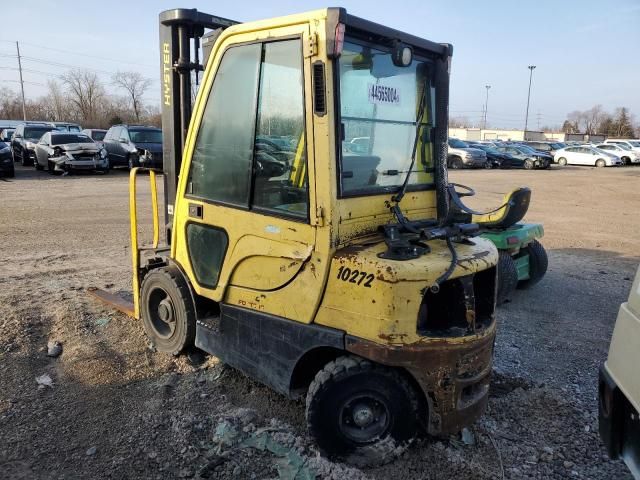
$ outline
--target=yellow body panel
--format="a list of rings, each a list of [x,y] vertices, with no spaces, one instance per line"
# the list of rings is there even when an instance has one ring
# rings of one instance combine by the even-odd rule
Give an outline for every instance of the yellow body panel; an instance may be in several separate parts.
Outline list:
[[[386,248],[379,236],[374,245],[363,247],[361,243],[381,226],[394,220],[390,212],[391,194],[338,199],[335,130],[336,114],[333,101],[326,101],[326,115],[313,115],[311,67],[316,60],[325,63],[326,99],[334,99],[333,62],[327,58],[325,43],[327,10],[318,10],[310,13],[236,25],[225,30],[214,45],[194,108],[187,137],[178,185],[171,245],[171,257],[183,268],[196,294],[213,300],[264,312],[307,324],[313,322],[343,330],[349,334],[383,344],[413,343],[421,340],[416,331],[416,318],[423,289],[432,285],[449,266],[450,254],[443,242],[430,242],[433,252],[411,261],[385,261],[376,256]],[[309,221],[302,222],[205,202],[186,195],[189,167],[206,102],[224,51],[232,45],[291,37],[302,37],[305,119],[305,139],[309,192]],[[190,263],[186,240],[186,223],[195,222],[224,228],[230,240],[216,288],[199,285]],[[485,269],[497,263],[497,252],[490,242],[476,239],[473,245],[457,245],[460,260],[453,277]],[[402,202],[402,210],[410,220],[436,218],[436,196],[433,190],[408,191]],[[353,286],[336,278],[341,266],[374,274],[371,287]],[[431,148],[427,149],[424,160],[418,147],[417,165],[433,167]],[[202,219],[194,219],[189,216],[189,204],[202,207]],[[432,173],[422,172],[416,175],[424,182],[433,182]],[[296,151],[294,165],[297,170],[301,152]]]
[[[385,242],[378,241],[372,244],[361,243],[339,250],[333,258],[326,292],[321,306],[316,317],[316,323],[335,328],[346,328],[351,335],[378,343],[397,344],[410,344],[424,339],[416,333],[418,312],[426,288],[435,284],[437,278],[450,267],[451,255],[444,241],[429,242],[433,252],[413,260],[397,261],[382,259],[377,256],[386,250]],[[489,268],[497,263],[497,252],[489,240],[473,239],[473,245],[456,244],[458,263],[450,278],[454,278]],[[350,273],[345,281],[346,268]]]

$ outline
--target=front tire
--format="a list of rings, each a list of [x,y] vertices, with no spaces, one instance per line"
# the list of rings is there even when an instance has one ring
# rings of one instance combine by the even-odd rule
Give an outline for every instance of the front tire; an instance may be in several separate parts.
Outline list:
[[[525,289],[537,284],[545,275],[548,267],[548,257],[544,248],[541,243],[536,240],[534,240],[525,247],[521,249],[521,253],[528,254],[529,256],[529,279],[525,280],[521,280],[518,284],[518,288]]]
[[[195,339],[196,321],[195,309],[189,287],[181,273],[176,267],[168,266],[153,270],[144,277],[141,287],[140,296],[141,316],[144,328],[150,341],[159,351],[177,355],[185,349],[193,345]]]
[[[309,388],[306,399],[306,417],[309,430],[320,448],[329,457],[360,466],[380,465],[391,461],[406,449],[418,432],[418,399],[415,391],[406,379],[397,371],[355,356],[343,356],[327,364],[317,374]]]
[[[559,158],[557,163],[558,163],[559,166],[563,167],[567,165],[567,159],[563,157],[562,157],[560,158]]]
[[[516,264],[510,254],[505,251],[499,251],[499,257],[497,266],[498,270],[497,303],[501,304],[508,300],[516,289],[518,282],[518,276]]]
[[[626,166],[631,164],[631,159],[628,157],[622,157],[621,159],[624,165]]]
[[[458,157],[453,157],[450,163],[450,168],[453,169],[463,169],[464,167],[464,165],[462,159]]]
[[[535,165],[533,160],[529,159],[526,159],[524,162],[524,168],[527,170],[531,170],[533,169]]]
[[[39,164],[39,162],[36,157],[36,159],[34,161],[34,165],[36,170],[38,171],[42,171],[44,167],[43,166]]]

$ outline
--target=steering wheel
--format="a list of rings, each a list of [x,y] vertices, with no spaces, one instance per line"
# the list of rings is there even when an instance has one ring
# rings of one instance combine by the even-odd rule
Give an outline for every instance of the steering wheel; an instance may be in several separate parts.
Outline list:
[[[475,190],[468,186],[456,183],[449,183],[448,186],[453,188],[456,194],[460,197],[467,197],[474,196],[476,192],[475,191]],[[456,187],[458,187],[464,190],[463,192],[458,191]]]

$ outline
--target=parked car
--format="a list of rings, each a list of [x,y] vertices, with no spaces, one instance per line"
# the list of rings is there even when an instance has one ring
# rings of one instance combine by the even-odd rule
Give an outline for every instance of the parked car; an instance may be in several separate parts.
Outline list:
[[[495,147],[485,143],[486,144],[470,144],[475,148],[482,149],[486,153],[488,161],[492,163],[492,168],[516,168],[524,166],[524,160],[511,155],[505,152],[502,152]]]
[[[0,141],[0,175],[11,178],[15,176],[14,166],[12,157],[10,144],[2,141]]]
[[[584,165],[600,167],[621,165],[623,160],[607,152],[587,145],[568,147],[557,151],[555,155],[555,160],[558,165],[563,166],[568,164],[579,165]]]
[[[39,171],[45,168],[51,173],[59,173],[70,172],[74,170],[93,170],[107,173],[110,167],[106,151],[89,137],[81,133],[73,133],[57,131],[52,131],[44,134],[36,146],[36,155],[35,166]]]
[[[126,166],[132,168],[139,166],[154,168],[163,168],[162,132],[161,129],[154,127],[134,125],[114,125],[107,132],[103,140],[105,148],[108,154],[111,166]]]
[[[640,151],[634,151],[630,149],[626,149],[621,145],[613,143],[605,143],[601,144],[596,144],[594,147],[605,151],[620,158],[625,165],[634,164],[640,163]]]
[[[11,145],[12,153],[14,162],[19,160],[23,166],[33,165],[35,157],[35,148],[37,143],[44,134],[56,129],[53,126],[42,123],[30,123],[21,124],[17,126],[12,138]]]
[[[476,168],[485,168],[487,165],[487,156],[485,152],[478,148],[472,148],[466,143],[456,138],[449,138],[448,143],[448,167],[452,169],[459,169],[467,167]]]
[[[14,132],[16,130],[13,128],[4,128],[0,130],[0,142],[10,143]]]
[[[567,146],[563,142],[541,141],[527,141],[522,143],[534,149],[548,154],[552,156],[554,155],[556,151]]]
[[[101,129],[85,129],[80,132],[88,136],[98,144],[98,145],[103,146],[103,141],[105,136],[107,132],[107,130]]]
[[[536,151],[525,145],[515,144],[509,144],[496,147],[499,152],[505,153],[522,161],[522,166],[526,169],[532,169],[536,168],[541,169],[548,168],[552,160],[550,156],[541,152]]]
[[[630,139],[607,139],[602,143],[609,144],[614,144],[618,145],[623,148],[631,150],[631,151],[640,152],[640,140]]]

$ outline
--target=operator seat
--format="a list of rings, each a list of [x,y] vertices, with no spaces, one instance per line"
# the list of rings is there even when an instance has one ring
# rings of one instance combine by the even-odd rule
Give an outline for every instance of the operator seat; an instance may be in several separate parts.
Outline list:
[[[528,187],[521,187],[504,196],[501,208],[494,212],[482,215],[472,215],[472,222],[479,224],[481,228],[496,229],[506,229],[514,225],[523,219],[527,212],[530,203],[531,191]]]

